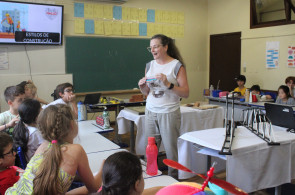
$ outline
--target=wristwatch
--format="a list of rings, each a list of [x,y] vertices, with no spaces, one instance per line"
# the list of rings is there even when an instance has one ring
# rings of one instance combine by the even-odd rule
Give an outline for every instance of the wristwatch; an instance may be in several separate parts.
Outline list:
[[[171,83],[168,89],[170,90],[174,88],[174,85],[175,84]]]

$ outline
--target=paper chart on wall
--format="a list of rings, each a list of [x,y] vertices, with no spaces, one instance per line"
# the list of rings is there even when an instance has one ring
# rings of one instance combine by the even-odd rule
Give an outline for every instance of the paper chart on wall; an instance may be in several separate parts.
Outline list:
[[[277,41],[275,42],[266,42],[266,67],[269,68],[278,68],[279,64],[279,42]]]
[[[290,67],[295,67],[295,46],[289,46],[288,49],[288,53],[287,66]]]
[[[0,70],[8,70],[9,68],[8,53],[8,48],[0,48]]]

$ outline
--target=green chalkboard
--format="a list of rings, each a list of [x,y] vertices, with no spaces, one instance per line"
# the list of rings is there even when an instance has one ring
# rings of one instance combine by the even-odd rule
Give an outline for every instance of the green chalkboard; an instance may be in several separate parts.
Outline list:
[[[73,82],[76,92],[85,92],[108,91],[131,89],[138,87],[138,80],[144,76],[145,67],[146,63],[152,60],[152,56],[146,48],[149,46],[149,39],[121,38],[90,37],[72,37],[65,37],[66,68],[66,73],[73,73]]]

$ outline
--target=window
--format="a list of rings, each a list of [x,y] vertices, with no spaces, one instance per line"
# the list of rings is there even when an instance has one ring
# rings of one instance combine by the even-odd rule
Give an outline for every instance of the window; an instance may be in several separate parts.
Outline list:
[[[250,0],[250,28],[256,28],[274,26],[278,25],[295,24],[295,0]]]

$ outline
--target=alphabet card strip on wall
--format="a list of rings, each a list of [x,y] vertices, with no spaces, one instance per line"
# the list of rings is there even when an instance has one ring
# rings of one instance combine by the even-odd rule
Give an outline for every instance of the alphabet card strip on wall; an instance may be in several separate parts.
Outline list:
[[[95,3],[74,3],[74,34],[89,34],[104,35],[108,36],[112,35],[117,36],[144,36],[151,37],[155,34],[164,34],[173,38],[180,38],[184,37],[184,27],[185,21],[184,12],[149,9],[144,8],[124,7],[120,6]]]
[[[295,67],[295,46],[289,46],[288,49],[288,53],[287,66],[290,67]]]

